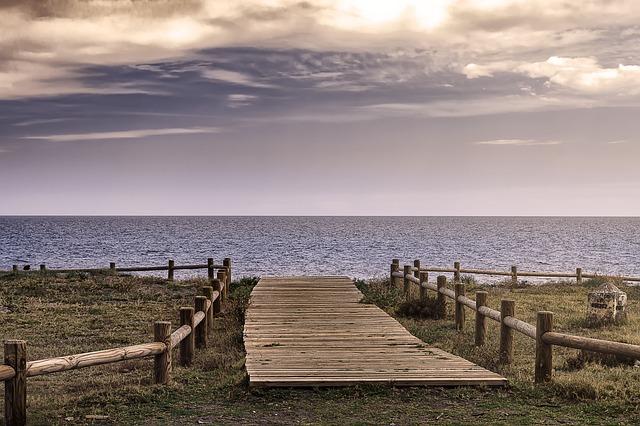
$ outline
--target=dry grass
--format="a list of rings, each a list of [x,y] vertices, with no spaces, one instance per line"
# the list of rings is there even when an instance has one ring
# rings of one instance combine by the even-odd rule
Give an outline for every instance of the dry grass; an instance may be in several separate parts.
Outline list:
[[[152,326],[154,320],[171,320],[176,328],[180,306],[192,306],[198,288],[206,284],[206,280],[192,280],[171,284],[162,279],[105,275],[75,275],[64,277],[52,275],[33,274],[21,277],[5,277],[1,279],[0,306],[7,312],[0,314],[0,331],[3,339],[18,338],[28,340],[28,358],[33,360],[153,341]],[[170,386],[152,386],[152,359],[136,360],[36,377],[28,378],[28,415],[31,423],[40,424],[84,422],[91,415],[108,415],[111,422],[117,422],[131,417],[139,407],[147,416],[145,406],[150,404],[161,419],[168,415],[162,411],[181,412],[181,402],[163,406],[163,399],[179,399],[183,392],[190,394],[205,387],[212,391],[244,382],[242,332],[241,322],[248,293],[242,286],[235,285],[234,300],[227,305],[225,314],[216,321],[215,338],[209,348],[197,352],[193,368],[183,369],[174,365],[173,380]],[[190,399],[185,395],[183,399],[188,403]]]
[[[376,386],[343,389],[251,390],[246,387],[242,333],[243,316],[252,280],[232,285],[232,298],[223,315],[217,319],[215,337],[208,349],[196,352],[195,365],[187,369],[175,367],[171,386],[151,385],[151,360],[127,362],[31,378],[28,382],[28,416],[31,424],[87,424],[99,422],[85,417],[96,414],[109,417],[99,423],[134,424],[418,424],[436,421],[447,424],[615,424],[634,424],[638,414],[638,370],[628,366],[608,367],[592,363],[569,365],[568,360],[576,356],[576,351],[555,350],[556,373],[553,385],[536,386],[532,384],[533,362],[532,341],[520,336],[516,338],[516,363],[508,368],[496,365],[497,327],[490,326],[488,345],[481,349],[473,347],[471,316],[469,310],[465,333],[456,333],[451,320],[438,321],[403,317],[398,319],[415,334],[429,342],[502,372],[510,379],[511,386],[500,390],[477,388],[396,388]],[[10,313],[0,313],[0,328],[3,338],[24,338],[28,340],[29,358],[34,359],[151,341],[153,320],[169,320],[178,324],[178,307],[192,304],[196,290],[205,281],[193,280],[169,284],[162,279],[130,277],[76,275],[65,278],[35,274],[25,278],[0,277],[0,307],[8,308]],[[601,329],[579,329],[572,320],[583,307],[587,289],[546,287],[490,290],[490,304],[496,308],[501,297],[515,298],[517,313],[530,322],[536,309],[555,310],[558,328],[582,334],[638,342],[637,289],[629,289],[631,316],[626,326]],[[359,283],[367,299],[394,313],[402,298],[400,293],[381,282]]]
[[[488,306],[500,310],[500,299],[511,299],[515,301],[516,317],[535,325],[537,311],[546,310],[554,312],[555,330],[583,336],[636,344],[640,344],[640,314],[639,310],[640,288],[617,284],[629,296],[628,319],[623,324],[594,327],[586,321],[587,294],[593,285],[577,286],[573,283],[553,283],[544,285],[522,286],[512,289],[502,286],[491,286],[467,285],[467,295],[472,298],[475,291],[481,289],[489,292]],[[539,387],[533,384],[535,341],[515,331],[514,354],[515,360],[512,365],[506,366],[498,364],[499,324],[487,318],[488,334],[486,346],[479,348],[474,346],[473,336],[475,313],[465,307],[466,317],[464,332],[457,333],[452,318],[453,302],[448,298],[448,318],[444,320],[423,319],[405,315],[408,310],[404,304],[387,305],[386,310],[397,316],[401,323],[413,334],[425,341],[446,350],[464,357],[485,367],[503,374],[511,381],[513,387],[530,392],[536,392]],[[640,369],[627,359],[593,356],[570,348],[554,347],[554,374],[552,383],[544,386],[546,392],[573,400],[590,401],[614,401],[634,407],[640,404]],[[378,281],[369,283],[368,291],[381,294],[390,293],[388,282]],[[430,298],[435,298],[435,292],[429,291]]]

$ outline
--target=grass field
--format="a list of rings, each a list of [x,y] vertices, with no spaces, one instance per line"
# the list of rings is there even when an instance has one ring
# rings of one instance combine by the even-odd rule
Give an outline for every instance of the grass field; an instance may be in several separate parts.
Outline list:
[[[254,279],[245,279],[232,285],[230,302],[215,324],[216,332],[209,348],[196,352],[194,367],[186,369],[175,366],[171,386],[151,385],[152,359],[118,363],[28,379],[28,413],[30,424],[297,424],[417,424],[437,420],[443,423],[466,424],[635,424],[640,413],[640,368],[623,364],[612,367],[581,360],[573,350],[555,349],[553,383],[540,386],[533,385],[533,341],[523,336],[516,336],[515,347],[516,360],[510,368],[496,364],[498,327],[490,323],[487,346],[481,349],[473,347],[472,316],[468,310],[465,333],[457,333],[450,318],[443,320],[419,319],[397,316],[412,333],[428,342],[504,374],[510,381],[510,386],[500,390],[477,388],[393,388],[376,386],[340,389],[272,390],[253,391],[247,388],[243,364],[242,327],[243,314]],[[198,287],[207,284],[205,280],[179,281],[171,285],[162,279],[104,275],[74,275],[66,277],[34,274],[27,277],[0,276],[0,330],[3,338],[27,339],[29,360],[151,341],[153,320],[170,320],[177,325],[179,306],[191,306]],[[627,324],[599,329],[585,328],[582,320],[587,288],[564,285],[517,288],[512,291],[504,288],[489,288],[491,307],[497,307],[501,297],[514,298],[519,318],[533,322],[535,310],[546,309],[556,312],[557,329],[639,344],[638,288],[626,288],[630,301],[630,315]],[[358,284],[367,297],[395,316],[401,302],[400,293],[381,280]],[[467,293],[472,295],[474,290],[471,284]]]

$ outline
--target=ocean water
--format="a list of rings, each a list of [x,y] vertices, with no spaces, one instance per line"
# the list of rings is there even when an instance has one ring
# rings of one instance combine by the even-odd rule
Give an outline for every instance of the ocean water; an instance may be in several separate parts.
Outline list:
[[[523,270],[570,272],[579,267],[590,273],[640,275],[640,218],[492,217],[9,217],[0,217],[0,269],[10,269],[12,264],[45,264],[49,267],[107,267],[111,260],[121,266],[164,265],[170,257],[177,263],[205,263],[207,257],[214,257],[218,263],[225,257],[233,258],[236,275],[342,274],[354,277],[369,277],[387,275],[391,258],[397,257],[405,264],[417,258],[431,266],[450,266],[458,259],[464,267],[509,269],[512,264]],[[177,277],[204,273],[206,271],[176,272]]]

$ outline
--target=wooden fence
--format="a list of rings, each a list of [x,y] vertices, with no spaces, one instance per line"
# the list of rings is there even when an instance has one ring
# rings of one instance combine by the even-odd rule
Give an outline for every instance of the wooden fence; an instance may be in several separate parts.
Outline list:
[[[5,426],[21,426],[26,424],[26,379],[29,377],[147,357],[154,357],[153,379],[155,384],[167,384],[170,380],[172,368],[172,349],[179,347],[178,365],[191,366],[196,348],[206,348],[209,336],[213,333],[214,318],[220,313],[226,300],[231,279],[231,260],[225,259],[224,265],[214,265],[210,258],[206,265],[192,265],[176,266],[170,261],[170,267],[111,268],[118,272],[131,271],[168,270],[172,279],[171,271],[178,269],[208,269],[211,286],[205,286],[200,289],[201,295],[195,297],[194,307],[180,307],[180,327],[171,333],[172,323],[167,321],[156,321],[153,326],[154,342],[32,361],[28,361],[26,356],[27,344],[25,340],[4,340],[4,364],[0,364],[0,380],[5,382]],[[51,272],[94,272],[98,270],[78,269],[60,270],[50,270]],[[217,275],[213,276],[213,269],[217,269]]]
[[[485,345],[488,318],[501,324],[500,329],[499,360],[505,365],[513,361],[513,334],[514,330],[536,341],[535,368],[535,383],[550,381],[552,374],[553,345],[627,357],[640,360],[640,346],[636,345],[553,332],[553,313],[548,311],[537,311],[537,321],[535,326],[515,317],[515,301],[502,299],[500,311],[487,307],[488,292],[484,291],[476,291],[474,300],[466,297],[465,286],[461,281],[461,273],[480,273],[492,275],[499,271],[485,271],[469,269],[461,269],[458,261],[453,269],[441,268],[421,268],[419,260],[415,260],[413,266],[405,264],[401,272],[398,258],[392,260],[390,271],[390,282],[398,287],[401,282],[405,297],[409,298],[412,284],[419,286],[419,297],[423,302],[428,298],[428,290],[436,291],[436,317],[444,318],[446,314],[446,299],[453,299],[455,304],[454,315],[457,330],[462,332],[465,321],[465,307],[475,311],[475,345],[480,346]],[[438,276],[436,283],[430,283],[428,273],[432,271],[443,272],[452,272],[454,288],[447,288],[447,277],[443,275]],[[556,274],[527,272],[528,276],[558,276],[567,277],[572,274]],[[638,281],[639,279],[631,277],[623,277],[628,281]],[[596,276],[582,274],[583,278]]]
[[[208,258],[206,264],[198,264],[176,265],[173,259],[168,260],[167,265],[149,266],[117,267],[115,262],[111,262],[108,268],[83,268],[63,269],[57,268],[51,269],[46,267],[44,263],[39,265],[39,269],[31,269],[31,265],[27,264],[20,269],[17,265],[12,265],[12,271],[1,271],[5,274],[36,273],[111,273],[116,274],[122,272],[138,272],[167,271],[167,278],[170,282],[174,280],[174,271],[179,270],[190,270],[207,269],[209,279],[213,279],[216,270],[226,270],[228,279],[227,284],[230,284],[231,274],[231,258],[225,258],[222,264],[214,264],[214,258]]]
[[[454,262],[453,268],[420,266],[420,261],[416,260],[410,268],[412,272],[418,271],[429,272],[452,273],[455,280],[460,280],[461,274],[479,275],[500,276],[510,277],[512,284],[517,284],[519,277],[526,277],[555,278],[572,278],[576,279],[577,284],[581,286],[583,279],[606,278],[615,278],[622,281],[635,282],[640,282],[640,277],[626,276],[610,276],[599,274],[595,274],[583,273],[583,268],[577,268],[575,273],[537,271],[518,271],[517,265],[511,266],[509,271],[462,268],[460,262]]]

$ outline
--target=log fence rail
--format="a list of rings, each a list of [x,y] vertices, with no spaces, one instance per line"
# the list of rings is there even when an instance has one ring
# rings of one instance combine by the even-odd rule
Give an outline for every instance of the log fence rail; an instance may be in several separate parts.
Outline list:
[[[413,266],[409,265],[410,272],[428,272],[449,273],[453,274],[455,280],[459,280],[462,274],[478,275],[501,276],[506,276],[511,278],[512,283],[517,283],[519,277],[561,278],[575,278],[578,285],[582,284],[584,279],[609,278],[615,278],[622,281],[633,282],[640,282],[640,277],[632,276],[619,276],[591,273],[584,273],[582,268],[576,268],[576,273],[536,271],[518,271],[517,266],[511,266],[510,271],[493,270],[469,268],[462,268],[459,262],[455,262],[453,268],[441,267],[421,267],[417,259],[418,264]],[[392,259],[394,261],[399,259]]]
[[[49,268],[43,263],[39,265],[39,269],[32,269],[30,264],[22,265],[22,269],[17,265],[12,265],[11,271],[0,271],[0,273],[6,274],[47,272],[52,273],[102,273],[109,272],[113,273],[128,272],[140,272],[167,271],[167,276],[168,280],[172,280],[174,271],[181,270],[192,270],[207,269],[209,272],[209,277],[212,278],[213,271],[218,270],[225,270],[230,271],[231,267],[231,259],[225,258],[222,264],[213,264],[213,258],[208,258],[206,264],[194,264],[176,265],[174,259],[169,259],[167,265],[142,266],[122,267],[117,267],[115,262],[110,262],[109,268]]]
[[[27,361],[27,343],[23,340],[4,340],[4,364],[0,364],[0,379],[5,385],[4,424],[8,426],[21,426],[26,424],[26,379],[30,377],[148,357],[154,357],[153,380],[155,384],[166,384],[170,382],[172,366],[172,350],[179,346],[179,356],[178,361],[181,366],[192,366],[195,349],[206,348],[208,340],[212,335],[214,318],[220,313],[226,300],[231,277],[231,261],[226,258],[222,265],[213,264],[213,259],[209,259],[207,264],[164,267],[115,268],[115,263],[111,269],[120,272],[160,270],[167,270],[171,274],[174,269],[208,269],[211,286],[200,287],[200,295],[195,297],[194,307],[180,307],[180,327],[171,333],[171,321],[156,321],[153,326],[154,342],[31,361]],[[87,272],[104,271],[97,269],[57,269],[46,271],[57,272]],[[217,268],[216,278],[213,273]]]
[[[446,315],[446,299],[453,299],[455,304],[454,317],[457,331],[463,331],[465,307],[475,311],[475,346],[484,346],[486,339],[486,317],[500,324],[500,341],[499,358],[502,364],[510,364],[513,359],[513,334],[514,330],[536,341],[535,376],[536,383],[550,381],[552,377],[553,346],[557,346],[640,359],[640,345],[617,342],[553,332],[553,313],[548,311],[538,311],[535,326],[515,317],[515,301],[506,299],[501,300],[501,311],[495,310],[486,306],[488,293],[484,291],[477,291],[474,300],[465,295],[465,287],[461,280],[461,273],[468,273],[494,275],[508,275],[517,280],[517,276],[530,276],[576,278],[580,283],[582,278],[596,278],[602,275],[584,274],[579,267],[576,274],[536,272],[518,272],[516,267],[512,267],[511,272],[474,269],[462,269],[457,261],[453,268],[420,267],[420,260],[414,261],[414,266],[405,265],[401,272],[399,259],[392,259],[390,271],[390,284],[403,289],[406,300],[411,298],[410,284],[418,285],[420,290],[420,300],[424,301],[429,297],[428,289],[436,293],[436,306],[434,316],[442,320]],[[439,275],[435,283],[429,282],[428,272],[453,273],[454,290],[447,288],[447,276]],[[640,281],[638,277],[618,277],[626,281]]]

